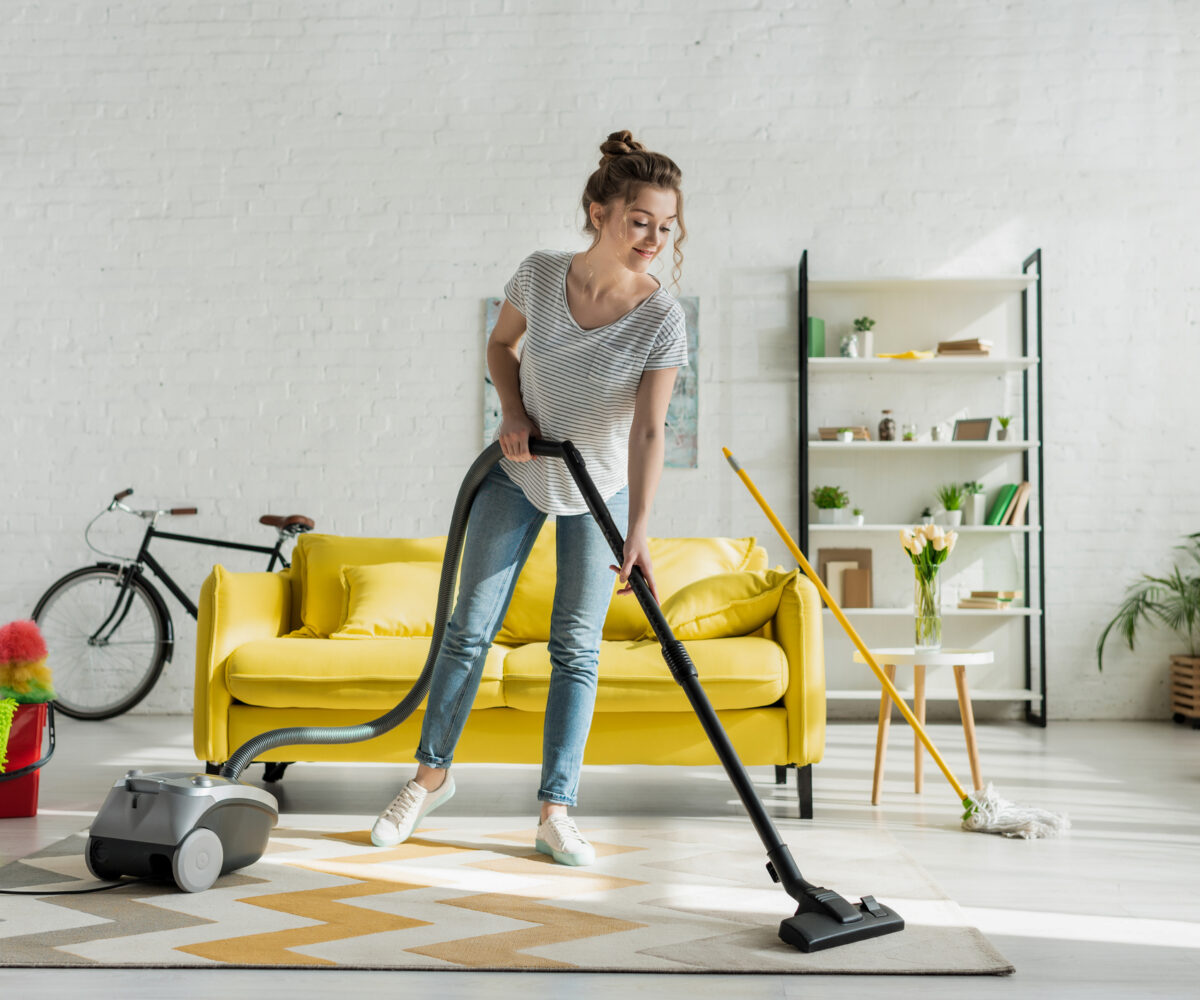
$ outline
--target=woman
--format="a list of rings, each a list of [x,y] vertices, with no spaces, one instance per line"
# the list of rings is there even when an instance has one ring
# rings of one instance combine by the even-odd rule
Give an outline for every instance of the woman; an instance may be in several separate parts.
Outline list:
[[[552,666],[545,719],[536,849],[567,865],[590,865],[595,852],[566,813],[577,801],[578,781],[594,704],[600,639],[617,572],[627,595],[631,570],[639,566],[657,600],[648,548],[648,520],[663,465],[665,419],[677,369],[687,362],[683,309],[648,272],[653,262],[674,238],[675,279],[677,283],[684,239],[679,169],[668,157],[648,151],[625,130],[608,136],[599,167],[587,181],[582,201],[593,245],[584,253],[537,251],[524,260],[504,289],[506,298],[487,346],[487,363],[503,409],[498,436],[503,456],[479,489],[469,518],[456,603],[435,666],[417,753],[418,773],[380,815],[371,830],[374,844],[387,847],[406,840],[423,816],[453,796],[452,755],[476,693],[490,644],[500,627],[521,568],[548,514],[557,518],[557,577],[548,647]],[[529,437],[573,441],[619,527],[627,524],[622,566],[612,566],[610,550],[562,461],[531,456]]]

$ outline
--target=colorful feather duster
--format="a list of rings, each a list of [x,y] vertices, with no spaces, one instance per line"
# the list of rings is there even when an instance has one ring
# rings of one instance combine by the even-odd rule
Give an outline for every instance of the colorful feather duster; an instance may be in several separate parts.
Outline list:
[[[8,742],[14,715],[19,705],[52,701],[55,697],[50,669],[46,666],[47,648],[35,621],[21,620],[0,627],[0,773],[6,765]]]

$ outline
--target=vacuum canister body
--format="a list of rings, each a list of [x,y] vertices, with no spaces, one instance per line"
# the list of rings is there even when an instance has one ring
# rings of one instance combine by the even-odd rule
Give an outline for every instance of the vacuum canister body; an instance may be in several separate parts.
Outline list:
[[[279,814],[276,799],[264,790],[217,776],[191,772],[143,773],[133,769],[115,783],[90,828],[86,851],[87,868],[99,879],[110,880],[131,876],[174,881],[182,890],[195,892],[207,889],[222,874],[250,865],[263,855]]]

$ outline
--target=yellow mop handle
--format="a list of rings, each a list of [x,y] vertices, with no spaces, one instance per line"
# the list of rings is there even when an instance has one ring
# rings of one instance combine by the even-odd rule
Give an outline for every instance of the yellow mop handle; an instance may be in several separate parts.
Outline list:
[[[860,652],[890,697],[914,731],[964,804],[969,798],[968,794],[952,773],[920,723],[904,701],[899,692],[888,678],[794,541],[750,478],[737,462],[727,447],[722,450],[731,466],[760,506],[784,541],[806,575],[816,586],[822,598]]]

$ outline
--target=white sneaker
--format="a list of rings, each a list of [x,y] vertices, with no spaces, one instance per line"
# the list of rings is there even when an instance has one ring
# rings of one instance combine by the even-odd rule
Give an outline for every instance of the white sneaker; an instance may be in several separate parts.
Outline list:
[[[395,846],[407,840],[423,817],[453,796],[455,788],[452,776],[448,772],[441,785],[431,793],[411,779],[378,817],[371,830],[371,839],[374,846],[385,847]]]
[[[562,814],[554,814],[537,827],[535,846],[539,852],[550,855],[560,864],[575,866],[587,866],[595,861],[595,852],[592,846],[580,832],[571,818]]]

